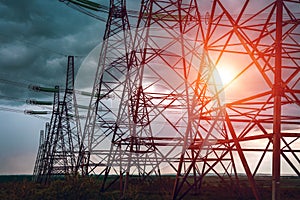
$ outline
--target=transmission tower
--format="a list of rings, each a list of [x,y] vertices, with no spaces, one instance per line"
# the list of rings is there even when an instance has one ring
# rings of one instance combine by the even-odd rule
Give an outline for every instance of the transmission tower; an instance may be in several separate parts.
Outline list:
[[[281,0],[260,2],[245,0],[232,5],[220,0],[213,0],[210,13],[201,18],[196,1],[160,1],[142,0],[140,12],[129,12],[138,17],[130,21],[133,25],[129,26],[128,11],[124,1],[111,1],[108,9],[109,16],[107,21],[105,34],[101,52],[81,148],[81,155],[77,165],[82,167],[84,174],[105,174],[103,189],[107,188],[116,180],[120,180],[121,190],[125,189],[130,173],[146,177],[151,174],[159,174],[165,171],[177,173],[173,191],[173,199],[181,199],[192,190],[200,191],[204,176],[212,173],[218,176],[224,184],[228,178],[235,186],[238,193],[239,177],[240,172],[246,174],[255,199],[262,199],[257,182],[258,174],[272,172],[272,199],[279,199],[280,177],[284,169],[300,177],[299,168],[300,161],[299,156],[299,56],[300,50],[299,1]],[[234,75],[229,83],[219,84],[216,68],[231,71]],[[106,177],[111,174],[118,175],[112,183],[108,183]],[[107,8],[92,4],[100,9]]]
[[[38,151],[36,158],[33,174],[34,175],[33,178],[34,181],[37,182],[38,174],[40,174],[42,170],[42,165],[43,167],[42,160],[43,152],[45,148],[44,146],[45,144],[45,133],[48,133],[48,131],[50,125],[48,121],[45,126],[45,130],[41,130],[40,133],[40,138],[39,142]]]
[[[54,92],[54,97],[51,121],[46,125],[45,136],[41,135],[40,143],[34,171],[34,177],[37,182],[46,183],[56,177],[70,175],[75,175],[76,160],[78,156],[80,140],[80,129],[78,120],[76,116],[78,115],[74,107],[74,103],[76,103],[76,99],[74,97],[74,57],[69,55],[68,60],[66,86],[62,102],[60,99],[60,90],[58,85],[53,89],[43,89],[39,87],[35,87],[34,89],[40,91]]]
[[[113,109],[110,101],[109,100],[112,96],[114,99],[114,107],[117,108],[120,106],[120,100],[122,97],[119,92],[124,90],[125,75],[127,71],[127,66],[129,61],[128,57],[132,38],[131,37],[129,21],[127,15],[125,1],[118,1],[110,1],[109,12],[99,60],[99,64],[97,69],[90,103],[82,141],[81,146],[81,153],[78,164],[79,168],[82,168],[83,174],[101,174],[107,165],[107,158],[112,135],[116,127],[115,121],[117,117],[117,110]]]
[[[255,177],[260,173],[264,173],[263,166],[269,166],[268,171],[272,171],[272,199],[279,199],[280,176],[284,168],[300,178],[299,167],[300,162],[299,155],[299,104],[299,97],[300,79],[299,68],[300,38],[299,15],[300,3],[296,1],[287,1],[279,0],[271,2],[262,2],[259,7],[254,1],[243,1],[238,11],[234,11],[225,1],[215,0],[208,18],[208,27],[206,35],[205,48],[213,58],[216,66],[225,67],[236,70],[233,80],[222,88],[226,95],[226,109],[224,109],[227,133],[230,137],[227,142],[232,152],[237,152],[235,167],[240,173],[246,173],[254,195],[256,199],[261,199],[259,190]],[[240,13],[235,15],[231,13]]]
[[[142,1],[140,12],[136,27],[131,32],[126,13],[125,2],[111,1],[109,17],[105,34],[88,115],[83,138],[81,166],[85,166],[85,173],[105,174],[103,190],[111,185],[106,182],[106,177],[110,174],[118,175],[113,182],[119,179],[122,186],[123,180],[123,175],[126,175],[124,188],[125,188],[130,174],[145,176],[153,174],[160,175],[162,168],[178,173],[179,180],[183,169],[182,161],[191,162],[191,157],[199,156],[202,146],[210,139],[212,143],[216,137],[224,137],[220,112],[221,101],[216,92],[216,73],[206,52],[203,51],[203,40],[204,34],[196,1]],[[115,99],[111,106],[108,98],[113,95]],[[191,146],[195,147],[190,153]]]

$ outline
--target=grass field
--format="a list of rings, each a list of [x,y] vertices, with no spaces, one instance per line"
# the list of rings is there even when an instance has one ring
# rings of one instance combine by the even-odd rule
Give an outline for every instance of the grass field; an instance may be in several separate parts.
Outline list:
[[[117,182],[105,192],[100,192],[100,187],[103,180],[90,177],[77,179],[73,178],[69,178],[66,180],[56,180],[47,185],[38,184],[31,181],[32,177],[30,176],[0,176],[0,199],[79,199],[120,199],[119,182]],[[229,181],[221,182],[219,178],[214,176],[206,176],[203,181],[200,191],[190,191],[183,199],[212,200],[217,200],[221,199],[226,200],[237,199],[241,200],[254,199],[246,177],[243,176],[239,177],[240,183],[239,185],[234,184]],[[142,181],[137,178],[131,178],[127,189],[123,199],[172,199],[172,192],[175,176],[164,176],[162,177],[152,177]],[[300,181],[299,177],[281,177],[281,200],[300,200]],[[271,177],[265,176],[257,177],[257,182],[262,199],[271,199]]]

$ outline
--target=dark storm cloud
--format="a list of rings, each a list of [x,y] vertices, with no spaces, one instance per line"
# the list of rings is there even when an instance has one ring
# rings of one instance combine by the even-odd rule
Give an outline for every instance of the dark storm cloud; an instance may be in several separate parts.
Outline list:
[[[51,94],[37,94],[27,89],[28,85],[33,84],[38,84],[46,86],[63,85],[65,80],[65,71],[67,58],[63,55],[76,55],[85,56],[102,40],[105,24],[70,8],[58,0],[0,0],[0,105],[6,103],[5,107],[21,110],[28,109],[28,105],[23,106],[21,101],[13,101],[10,99],[23,99],[39,97],[51,99],[53,98]],[[34,162],[38,147],[39,135],[39,130],[44,128],[45,121],[21,113],[9,112],[0,112],[0,174],[11,174],[20,173],[31,174],[34,166]],[[228,0],[223,2],[225,6],[232,13],[240,11],[243,1]],[[201,14],[204,18],[206,12],[210,12],[212,1],[203,0],[198,1]],[[257,8],[261,8],[265,6],[266,2],[271,2],[271,0],[264,1],[251,1],[252,4],[246,12],[251,13],[257,12]],[[92,71],[88,71],[80,79],[82,86],[90,86],[87,82],[93,82],[94,77],[91,77]],[[140,1],[132,0],[127,0],[128,9],[135,10],[139,10],[139,5]],[[83,56],[75,60],[77,67],[79,66]],[[95,2],[107,3],[110,1],[95,0]],[[290,108],[292,109],[284,111],[295,112],[299,110]],[[6,102],[3,102],[2,96],[6,96]],[[299,6],[293,9],[298,10]],[[102,18],[107,18],[102,14]],[[97,62],[96,58],[93,64]],[[19,103],[18,107],[14,106]],[[13,106],[6,106],[9,104]]]
[[[1,42],[0,51],[0,90],[2,96],[18,98],[27,98],[35,95],[25,87],[20,87],[18,85],[3,81],[3,79],[26,84],[32,84],[48,86],[63,85],[65,81],[65,73],[67,61],[66,55],[80,55],[75,60],[77,68],[84,56],[101,41],[101,37],[103,30],[103,23],[87,16],[72,9],[57,0],[51,0],[41,1],[37,0],[23,1],[12,1],[0,0],[0,44]]]
[[[16,174],[23,173],[28,174],[32,173],[35,158],[39,139],[39,130],[44,129],[45,119],[22,114],[24,110],[40,110],[45,108],[23,105],[27,99],[49,100],[53,100],[53,94],[49,94],[40,92],[34,92],[28,89],[28,85],[39,85],[49,87],[53,87],[56,85],[64,86],[65,82],[65,74],[67,63],[67,55],[71,55],[80,56],[75,58],[75,67],[79,67],[83,59],[95,46],[101,42],[105,24],[70,8],[58,0],[24,0],[18,1],[0,0],[0,158],[1,162],[0,167],[0,174]],[[90,82],[93,78],[87,77]]]

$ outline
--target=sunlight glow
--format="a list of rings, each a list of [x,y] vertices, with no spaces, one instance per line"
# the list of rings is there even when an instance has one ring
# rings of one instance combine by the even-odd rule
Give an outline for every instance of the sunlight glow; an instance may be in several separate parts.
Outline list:
[[[235,78],[236,74],[236,73],[232,68],[227,65],[223,65],[221,66],[217,66],[217,69],[222,81],[223,86],[224,85],[227,85],[229,83]]]

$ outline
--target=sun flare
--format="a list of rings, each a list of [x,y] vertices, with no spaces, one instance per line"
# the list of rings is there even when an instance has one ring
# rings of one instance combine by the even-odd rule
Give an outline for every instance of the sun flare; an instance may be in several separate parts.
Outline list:
[[[217,70],[221,79],[223,85],[227,85],[228,84],[235,78],[236,74],[234,70],[232,68],[227,65],[221,65],[223,66],[219,66],[218,65]]]

